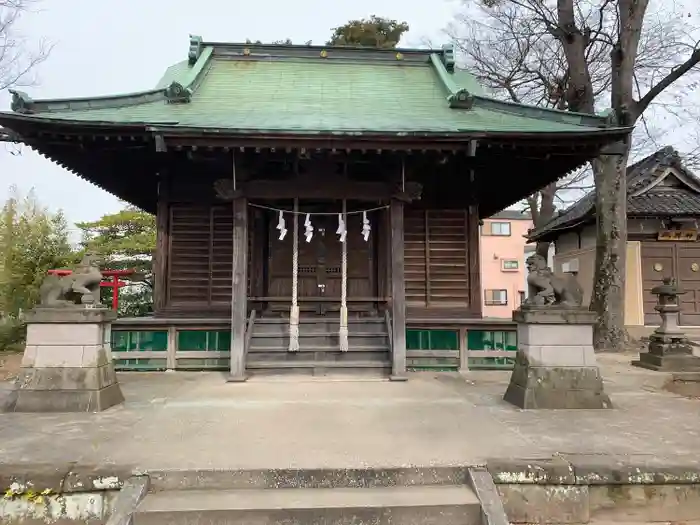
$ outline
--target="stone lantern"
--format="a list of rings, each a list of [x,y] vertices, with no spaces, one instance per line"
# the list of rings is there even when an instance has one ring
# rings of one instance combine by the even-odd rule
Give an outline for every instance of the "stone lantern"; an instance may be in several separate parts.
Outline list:
[[[652,288],[651,293],[657,296],[657,304],[654,309],[659,312],[661,319],[661,325],[650,335],[649,349],[647,353],[641,353],[639,360],[631,362],[633,365],[649,369],[661,371],[693,371],[700,370],[700,357],[693,356],[693,348],[683,332],[678,325],[678,314],[680,310],[679,296],[686,292],[670,277],[665,277],[661,285]]]
[[[666,335],[675,338],[684,339],[685,337],[678,325],[678,314],[680,311],[679,296],[685,293],[685,290],[679,287],[673,278],[667,277],[663,279],[663,284],[653,287],[651,293],[657,296],[657,304],[654,309],[658,311],[661,317],[661,324],[654,332],[654,334]]]

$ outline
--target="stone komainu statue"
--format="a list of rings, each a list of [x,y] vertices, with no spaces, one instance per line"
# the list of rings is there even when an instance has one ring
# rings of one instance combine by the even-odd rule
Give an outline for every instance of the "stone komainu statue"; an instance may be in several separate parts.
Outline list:
[[[87,253],[72,274],[63,276],[50,275],[45,278],[40,288],[40,306],[48,306],[100,305],[100,286],[103,276],[99,268],[99,258],[93,254]]]
[[[583,299],[583,291],[575,276],[570,274],[562,275],[555,275],[547,265],[545,258],[538,254],[528,257],[526,264],[529,273],[527,278],[528,288],[528,296],[524,304],[534,306],[548,306],[552,305],[581,307]]]

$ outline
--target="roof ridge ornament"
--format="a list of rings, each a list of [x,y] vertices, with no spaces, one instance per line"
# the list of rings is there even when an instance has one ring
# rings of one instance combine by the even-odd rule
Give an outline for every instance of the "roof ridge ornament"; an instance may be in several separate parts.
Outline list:
[[[29,114],[33,113],[34,102],[32,98],[26,93],[22,91],[12,89],[8,89],[9,92],[12,96],[11,105],[11,110],[14,112],[24,114]]]
[[[616,111],[612,108],[607,108],[598,115],[605,119],[604,122],[605,127],[610,127],[618,125],[618,120]]]
[[[474,102],[474,96],[466,89],[462,88],[454,93],[448,96],[448,100],[450,108],[461,109],[472,109]]]
[[[168,103],[188,103],[191,101],[192,91],[190,88],[186,88],[181,84],[175,81],[174,81],[166,88],[164,93]]]
[[[190,35],[190,41],[188,57],[188,61],[190,66],[192,66],[196,63],[200,56],[202,52],[202,44],[203,40],[201,36],[194,35]]]
[[[442,51],[441,59],[448,73],[454,73],[456,60],[455,59],[455,48],[454,44],[443,44],[442,47]]]

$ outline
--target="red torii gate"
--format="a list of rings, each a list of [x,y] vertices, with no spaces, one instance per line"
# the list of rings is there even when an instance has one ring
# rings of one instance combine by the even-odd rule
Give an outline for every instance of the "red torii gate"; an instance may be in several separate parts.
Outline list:
[[[104,277],[111,277],[112,281],[102,281],[99,286],[103,287],[112,288],[112,309],[116,311],[118,308],[118,304],[119,288],[123,287],[129,284],[129,282],[119,280],[119,277],[124,277],[133,275],[137,273],[135,269],[127,269],[125,270],[100,270]],[[72,274],[73,270],[61,269],[53,269],[48,270],[48,274],[60,276],[64,276]]]

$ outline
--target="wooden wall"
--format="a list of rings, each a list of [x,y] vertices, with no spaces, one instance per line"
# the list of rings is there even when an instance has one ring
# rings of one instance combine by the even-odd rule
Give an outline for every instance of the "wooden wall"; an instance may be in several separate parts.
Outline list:
[[[232,230],[233,224],[232,209],[230,205],[211,206],[201,205],[174,204],[170,207],[169,282],[167,301],[168,306],[186,306],[194,304],[225,308],[230,306],[231,290],[232,248]]]
[[[469,311],[475,315],[480,313],[480,291],[478,259],[478,218],[470,214],[468,210],[449,210],[415,209],[407,208],[405,216],[405,271],[407,308],[415,310],[430,309],[441,310],[449,308],[458,311]]]
[[[407,207],[405,213],[405,262],[406,302],[409,309],[442,312],[453,309],[454,315],[480,316],[480,293],[478,258],[478,219],[467,210],[429,210]],[[232,236],[233,218],[231,204],[199,204],[173,203],[168,206],[167,235],[166,290],[162,311],[156,311],[157,315],[178,315],[198,317],[214,316],[225,317],[230,313],[233,246]],[[263,252],[265,229],[259,227],[259,213],[253,209],[249,229],[249,296],[259,296],[265,287],[263,282],[267,275],[263,267],[265,258]],[[384,241],[379,227],[374,233],[380,242]],[[384,282],[382,276],[378,275],[379,282]]]

